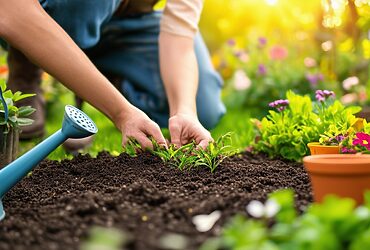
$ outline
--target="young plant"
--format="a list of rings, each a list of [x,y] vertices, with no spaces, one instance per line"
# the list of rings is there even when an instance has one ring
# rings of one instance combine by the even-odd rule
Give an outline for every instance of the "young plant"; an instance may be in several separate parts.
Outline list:
[[[210,143],[206,149],[198,148],[195,152],[197,159],[195,166],[204,166],[209,168],[212,174],[220,164],[227,158],[237,153],[237,152],[231,145],[231,135],[232,134],[228,133],[222,136],[221,136],[215,141]]]
[[[0,115],[0,126],[7,126],[7,129],[13,128],[17,129],[22,126],[26,126],[32,124],[33,120],[28,118],[26,118],[36,110],[30,106],[23,106],[19,107],[15,106],[16,102],[17,102],[26,98],[34,96],[34,94],[23,94],[19,91],[14,93],[10,90],[7,90],[6,83],[4,79],[0,80],[0,85],[2,92],[3,96],[8,107],[9,115],[7,122],[5,119],[5,115]],[[0,102],[0,112],[5,113],[3,104]]]
[[[228,157],[236,153],[237,151],[231,147],[231,135],[232,134],[228,133],[220,137],[214,142],[210,142],[206,149],[198,148],[194,141],[179,148],[177,148],[173,145],[170,145],[168,149],[161,147],[155,142],[153,142],[154,146],[154,150],[151,151],[153,154],[159,157],[165,162],[181,170],[188,170],[194,167],[206,167],[210,169],[212,173],[213,173],[222,161]]]
[[[327,196],[323,203],[312,203],[302,215],[298,216],[295,210],[294,201],[294,193],[290,190],[282,190],[271,194],[265,206],[259,205],[251,210],[251,202],[247,207],[248,213],[250,217],[243,215],[239,215],[233,218],[230,223],[226,225],[220,238],[207,243],[200,250],[233,249],[276,250],[290,250],[294,249],[319,250],[355,250],[370,249],[370,192],[365,193],[365,205],[355,208],[355,202],[347,198],[338,198],[334,196]],[[267,214],[267,203],[274,204],[278,204],[272,206],[273,213]],[[266,216],[253,216],[253,214],[262,215]],[[254,211],[251,215],[250,211]]]
[[[286,92],[287,100],[280,100],[270,103],[270,107],[277,110],[270,110],[268,115],[261,120],[253,119],[252,121],[256,129],[256,142],[252,145],[255,151],[267,153],[271,157],[282,157],[289,160],[301,161],[302,157],[310,153],[306,143],[318,141],[322,135],[332,133],[328,131],[346,131],[357,120],[353,114],[360,111],[360,107],[346,107],[337,100],[333,101],[334,93],[326,90],[316,92],[316,102],[312,102],[309,96],[304,96],[298,95],[291,91]]]

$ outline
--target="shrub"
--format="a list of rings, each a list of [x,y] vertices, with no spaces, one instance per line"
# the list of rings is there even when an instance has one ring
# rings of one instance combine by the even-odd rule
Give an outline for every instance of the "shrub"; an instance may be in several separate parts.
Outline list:
[[[309,154],[309,150],[307,146],[309,142],[319,141],[320,137],[329,131],[334,129],[338,131],[348,130],[358,119],[353,115],[362,109],[358,107],[346,107],[338,101],[334,99],[334,93],[326,90],[323,91],[319,90],[316,93],[316,101],[313,102],[308,95],[298,95],[291,91],[286,92],[287,100],[280,100],[270,103],[270,107],[277,110],[270,110],[268,115],[261,120],[255,119],[251,119],[256,129],[256,139],[252,146],[255,151],[267,153],[271,157],[282,157],[289,160],[301,161],[302,157]]]

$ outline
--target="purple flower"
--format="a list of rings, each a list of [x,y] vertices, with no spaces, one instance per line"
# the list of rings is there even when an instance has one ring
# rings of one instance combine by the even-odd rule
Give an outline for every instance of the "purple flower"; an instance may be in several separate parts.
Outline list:
[[[258,73],[263,76],[267,74],[267,69],[265,65],[263,64],[259,64],[258,67]]]
[[[289,101],[288,100],[284,100],[280,99],[281,100],[277,100],[273,102],[269,103],[269,107],[274,108],[275,108],[280,112],[281,112],[286,109],[286,108],[289,104]]]
[[[322,74],[320,73],[315,74],[307,73],[306,76],[306,78],[312,86],[316,86],[318,83],[319,82],[324,80],[324,78]]]
[[[229,39],[227,42],[228,46],[233,47],[237,44],[236,43],[235,39]]]
[[[341,149],[341,153],[348,154],[353,154],[357,153],[357,151],[353,149],[345,147],[342,147]]]
[[[317,100],[317,101],[322,102],[323,102],[330,97],[335,97],[335,93],[333,91],[325,90],[318,90],[315,92],[315,96]]]
[[[267,43],[267,39],[264,37],[259,37],[258,39],[259,45],[260,47],[264,47]]]

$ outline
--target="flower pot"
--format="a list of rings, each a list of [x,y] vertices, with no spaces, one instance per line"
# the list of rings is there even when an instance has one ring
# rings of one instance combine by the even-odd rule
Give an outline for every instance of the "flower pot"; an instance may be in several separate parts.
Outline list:
[[[354,199],[359,204],[363,204],[363,195],[366,190],[370,190],[370,155],[353,155],[333,154],[331,155],[319,155],[307,156],[303,158],[304,165],[310,176],[314,194],[315,201],[321,202],[326,194],[334,194],[343,197],[349,197]]]
[[[19,137],[19,129],[13,128],[8,129],[6,126],[0,126],[0,169],[2,168],[11,162],[16,159],[18,151]]]
[[[340,152],[340,146],[332,146],[322,145],[318,142],[312,142],[307,144],[308,148],[309,147],[311,154],[312,155],[332,154],[339,154]]]

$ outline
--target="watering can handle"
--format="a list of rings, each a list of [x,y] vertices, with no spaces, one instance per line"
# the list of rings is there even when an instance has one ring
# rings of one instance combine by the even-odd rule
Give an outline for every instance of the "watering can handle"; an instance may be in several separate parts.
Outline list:
[[[5,100],[3,96],[2,88],[0,86],[0,98],[3,105],[4,111],[5,115],[4,113],[5,122],[7,122],[8,118],[8,107]]]

